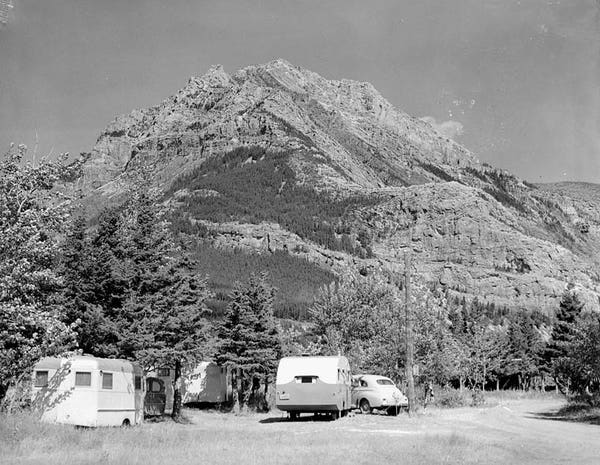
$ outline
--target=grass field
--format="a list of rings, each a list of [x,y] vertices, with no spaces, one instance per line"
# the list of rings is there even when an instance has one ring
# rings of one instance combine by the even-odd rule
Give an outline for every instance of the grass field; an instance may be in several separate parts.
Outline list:
[[[240,416],[222,413],[188,410],[189,424],[176,424],[172,422],[150,423],[128,429],[111,428],[79,429],[65,426],[41,424],[28,414],[0,417],[0,464],[79,464],[230,464],[234,463],[253,464],[384,464],[388,463],[437,464],[578,463],[597,463],[600,456],[600,426],[560,421],[545,416],[558,411],[564,402],[555,398],[543,399],[496,399],[485,408],[428,409],[416,417],[375,415],[356,415],[336,421],[317,421],[311,417],[303,417],[297,422],[289,422],[282,413]]]

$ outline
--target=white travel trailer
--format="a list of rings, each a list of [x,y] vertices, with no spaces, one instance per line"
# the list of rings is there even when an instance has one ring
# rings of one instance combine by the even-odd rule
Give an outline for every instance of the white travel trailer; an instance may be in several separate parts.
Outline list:
[[[289,412],[290,418],[295,419],[302,413],[329,413],[333,419],[337,419],[340,415],[344,416],[351,408],[351,374],[348,360],[342,356],[322,356],[306,357],[286,357],[280,360],[276,382],[276,405],[278,409]]]
[[[43,358],[34,366],[32,400],[33,406],[41,411],[43,421],[90,427],[105,426],[125,426],[138,424],[143,421],[144,386],[142,369],[135,363],[117,359],[105,359],[88,356],[73,356],[60,358]]]
[[[182,391],[182,401],[184,404],[197,403],[203,403],[216,404],[230,401],[232,396],[231,378],[228,370],[212,362],[208,362],[204,361],[185,373]]]

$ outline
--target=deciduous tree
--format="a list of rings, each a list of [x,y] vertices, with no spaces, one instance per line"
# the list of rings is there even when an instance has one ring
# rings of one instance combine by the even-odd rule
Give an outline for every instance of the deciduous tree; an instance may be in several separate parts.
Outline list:
[[[37,163],[24,161],[26,147],[20,146],[10,150],[0,162],[0,400],[5,396],[8,386],[27,374],[35,362],[42,356],[56,354],[74,346],[73,330],[64,323],[64,310],[56,300],[57,292],[61,285],[61,277],[56,271],[60,238],[70,214],[71,198],[59,189],[61,182],[74,176],[79,170],[79,163],[68,164],[66,155],[54,161],[43,159]]]

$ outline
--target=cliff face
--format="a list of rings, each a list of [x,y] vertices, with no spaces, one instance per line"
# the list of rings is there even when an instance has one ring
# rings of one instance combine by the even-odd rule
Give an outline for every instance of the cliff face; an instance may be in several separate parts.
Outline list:
[[[191,78],[185,87],[157,106],[116,118],[101,134],[86,163],[82,182],[92,204],[118,199],[125,190],[130,174],[143,168],[185,218],[214,230],[211,240],[215,246],[265,253],[280,249],[342,274],[349,266],[364,272],[383,266],[401,271],[403,254],[409,246],[415,252],[417,271],[422,278],[440,284],[452,294],[510,306],[548,310],[554,308],[568,281],[575,283],[590,308],[598,308],[598,251],[600,247],[600,219],[592,207],[585,212],[563,193],[540,188],[479,162],[469,151],[435,131],[430,124],[393,108],[369,83],[330,80],[280,60],[263,65],[247,67],[230,76],[218,65],[200,78]],[[316,226],[309,232],[289,210],[303,208]],[[242,147],[252,147],[254,155],[238,160],[223,156]],[[328,204],[317,198],[339,203],[341,214],[318,214]],[[279,180],[271,199],[263,197],[273,179]],[[195,208],[196,203],[219,205],[218,212]],[[259,174],[264,189],[258,197],[256,184]],[[359,196],[362,201],[341,203]]]

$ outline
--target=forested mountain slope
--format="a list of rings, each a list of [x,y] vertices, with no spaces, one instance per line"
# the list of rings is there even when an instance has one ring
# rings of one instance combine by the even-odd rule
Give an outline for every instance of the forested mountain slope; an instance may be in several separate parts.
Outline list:
[[[173,226],[190,236],[214,287],[225,293],[240,271],[240,257],[247,257],[247,268],[270,268],[283,291],[278,308],[304,309],[319,285],[351,269],[367,274],[382,266],[402,273],[404,252],[410,247],[414,252],[417,278],[435,283],[457,298],[473,298],[515,308],[553,310],[568,282],[573,282],[590,308],[598,308],[600,221],[596,210],[579,207],[582,199],[567,199],[564,192],[532,185],[506,172],[478,162],[468,150],[437,132],[430,124],[394,108],[370,84],[346,80],[330,80],[281,60],[245,68],[229,75],[218,65],[203,76],[191,78],[185,87],[156,106],[118,117],[102,132],[87,159],[79,185],[85,191],[91,216],[102,205],[119,201],[136,172],[164,191],[164,201],[174,207]],[[226,259],[236,250],[237,260]]]

